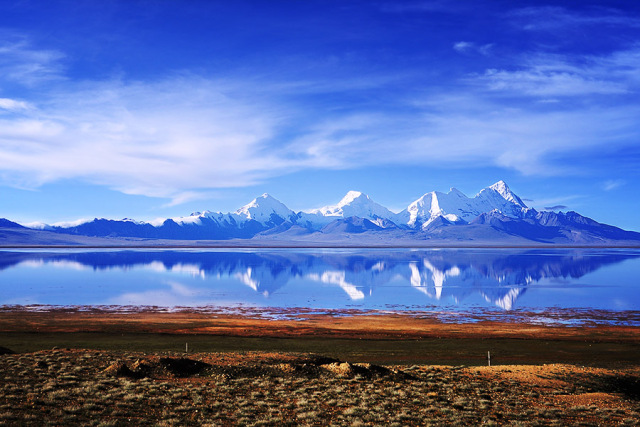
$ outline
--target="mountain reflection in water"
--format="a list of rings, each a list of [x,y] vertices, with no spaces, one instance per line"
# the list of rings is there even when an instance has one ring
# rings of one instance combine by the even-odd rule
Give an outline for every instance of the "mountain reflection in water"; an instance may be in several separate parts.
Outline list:
[[[399,307],[405,309],[450,305],[455,307],[470,304],[492,306],[507,310],[515,308],[528,289],[537,288],[547,290],[536,297],[528,307],[575,307],[614,310],[619,299],[619,309],[635,309],[637,288],[626,284],[625,277],[631,275],[629,267],[610,270],[605,284],[601,276],[583,284],[579,279],[603,269],[626,265],[623,261],[631,260],[631,270],[638,272],[640,250],[572,249],[534,249],[528,250],[496,249],[384,250],[301,250],[263,249],[259,250],[128,250],[0,252],[0,304],[89,304],[102,303],[156,305],[171,305],[171,292],[176,293],[174,305],[185,305],[180,298],[183,293],[193,296],[186,304],[214,305],[223,301],[278,307],[371,308]],[[74,278],[74,272],[88,271],[100,286],[101,295],[91,299],[91,286],[86,277]],[[65,302],[55,289],[65,288],[70,300]],[[255,295],[249,296],[239,290],[242,284],[251,289]],[[342,289],[341,298],[331,292],[332,287]],[[165,299],[154,301],[154,292],[161,292]],[[598,307],[602,295],[608,300]],[[56,284],[49,289],[50,281]]]

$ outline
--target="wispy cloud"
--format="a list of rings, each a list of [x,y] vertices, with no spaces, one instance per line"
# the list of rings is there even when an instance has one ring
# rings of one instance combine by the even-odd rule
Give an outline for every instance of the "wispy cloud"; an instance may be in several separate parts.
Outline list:
[[[108,82],[85,84],[81,88],[67,87],[54,93],[18,118],[0,119],[0,161],[3,171],[3,182],[26,187],[33,187],[64,178],[78,178],[129,193],[171,198],[175,201],[193,199],[198,189],[245,186],[296,164],[273,154],[266,148],[280,120],[273,113],[274,109],[241,99],[242,94],[232,94],[224,83],[189,77],[177,77],[151,83],[136,83]]]
[[[447,0],[433,0],[429,1],[399,2],[389,2],[380,4],[380,9],[385,12],[392,13],[423,12],[443,12],[450,13],[458,11],[464,7],[461,1],[456,1],[452,2]]]
[[[640,27],[640,18],[629,16],[613,8],[593,7],[579,12],[570,10],[566,8],[557,6],[540,6],[538,7],[529,7],[512,10],[506,14],[513,19],[520,28],[531,31],[548,31],[563,28],[595,25]]]
[[[6,98],[0,98],[0,108],[5,110],[14,111],[26,110],[32,108],[31,104],[24,101],[20,101],[12,99]]]
[[[168,198],[167,207],[206,197],[212,189],[250,186],[272,177],[303,169],[345,169],[388,164],[466,167],[495,166],[534,176],[584,173],[584,166],[573,160],[579,155],[624,149],[640,139],[640,103],[632,96],[640,87],[640,45],[596,56],[526,52],[499,68],[484,70],[441,85],[403,71],[333,79],[307,73],[299,79],[247,76],[221,78],[184,73],[146,81],[123,80],[66,82],[61,65],[63,53],[36,49],[21,38],[0,46],[0,80],[36,85],[54,79],[58,84],[39,88],[39,96],[0,99],[0,157],[0,183],[29,189],[62,179],[77,179],[133,194]],[[461,40],[450,45],[457,53],[489,55],[493,45]],[[545,201],[541,207],[565,203]],[[388,87],[411,87],[396,92]],[[533,11],[520,12],[520,16],[532,16]],[[436,8],[440,2],[419,6]],[[349,104],[353,98],[367,102]]]
[[[413,100],[401,114],[379,111],[313,117],[294,111],[284,102],[266,100],[254,95],[262,90],[257,86],[228,81],[218,81],[190,75],[170,78],[150,83],[98,82],[56,91],[17,118],[0,118],[0,162],[3,170],[0,178],[4,184],[32,188],[55,180],[74,178],[109,187],[126,193],[168,198],[175,205],[204,197],[210,189],[249,186],[274,176],[306,168],[341,169],[384,164],[411,164],[459,166],[485,164],[507,168],[531,175],[554,175],[579,172],[569,162],[552,160],[576,152],[622,146],[640,135],[636,120],[640,113],[639,106],[583,107],[567,110],[543,110],[515,108],[487,98],[481,90],[462,90],[456,93],[434,94]],[[296,137],[282,137],[293,129]]]
[[[216,197],[216,193],[212,191],[193,191],[185,190],[178,193],[172,197],[170,202],[161,206],[164,208],[182,205],[182,204],[194,201],[210,199]]]
[[[465,54],[474,53],[478,53],[485,56],[489,55],[491,51],[494,46],[492,43],[488,44],[479,45],[473,42],[464,41],[460,41],[453,44],[453,49],[458,52]]]
[[[636,118],[640,112],[640,107],[619,106],[607,107],[586,107],[558,110],[516,108],[488,99],[480,93],[468,92],[433,95],[415,101],[415,110],[401,115],[374,113],[349,116],[327,122],[320,122],[292,144],[291,151],[298,150],[307,160],[310,167],[350,168],[356,166],[382,164],[421,164],[426,167],[434,165],[458,167],[480,165],[491,165],[515,170],[527,175],[548,176],[585,173],[584,166],[566,160],[571,156],[600,149],[604,151],[631,144],[630,135],[640,136]]]
[[[640,86],[638,75],[640,71],[640,46],[602,56],[584,55],[537,54],[528,56],[520,65],[519,69],[489,69],[483,75],[471,76],[469,81],[486,87],[490,90],[504,93],[508,95],[517,96],[521,95],[547,97],[552,96],[560,97],[575,96],[630,94]]]
[[[553,96],[583,96],[589,94],[620,94],[628,92],[625,85],[621,82],[590,78],[579,72],[571,72],[549,69],[545,70],[533,69],[511,71],[491,69],[477,80],[484,82],[490,90],[503,91],[509,94],[521,94],[546,97]]]
[[[564,205],[556,205],[552,206],[547,206],[543,209],[553,211],[559,210],[563,210],[567,209],[568,206]]]
[[[614,180],[608,180],[602,184],[602,189],[605,191],[610,191],[620,187],[626,184],[626,181],[621,179],[618,179]]]
[[[567,210],[572,209],[571,205],[576,206],[576,202],[585,197],[581,195],[567,195],[565,196],[554,197],[548,198],[541,198],[533,200],[528,200],[527,205],[536,209],[541,210],[548,210],[552,211],[559,210]]]
[[[63,69],[62,60],[65,55],[56,50],[46,50],[33,48],[26,37],[19,35],[5,32],[2,33],[4,41],[0,43],[0,79],[23,85],[30,86],[46,81],[62,78]]]

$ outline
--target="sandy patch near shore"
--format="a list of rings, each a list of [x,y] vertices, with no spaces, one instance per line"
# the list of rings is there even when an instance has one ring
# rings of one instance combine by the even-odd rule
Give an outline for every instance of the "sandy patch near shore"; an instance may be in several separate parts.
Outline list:
[[[640,328],[632,326],[599,325],[595,326],[579,326],[551,325],[514,322],[481,321],[470,323],[443,322],[435,318],[396,314],[308,314],[297,316],[290,312],[285,319],[253,316],[250,311],[245,314],[206,313],[186,311],[169,312],[148,310],[140,312],[124,312],[104,310],[82,311],[70,309],[57,309],[45,311],[11,310],[0,311],[0,332],[106,332],[141,333],[204,334],[252,337],[333,337],[371,339],[469,338],[581,340],[587,339],[599,342],[619,342],[640,343]]]

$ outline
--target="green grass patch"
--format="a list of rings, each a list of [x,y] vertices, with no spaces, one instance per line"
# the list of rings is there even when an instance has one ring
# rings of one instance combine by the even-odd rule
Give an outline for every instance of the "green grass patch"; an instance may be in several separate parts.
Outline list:
[[[491,351],[491,365],[563,363],[607,367],[637,366],[640,344],[628,343],[610,343],[562,340],[557,341],[529,339],[486,339],[467,338],[400,340],[348,339],[332,338],[268,338],[202,335],[91,333],[1,333],[0,346],[21,353],[58,348],[91,349],[130,352],[183,352],[187,342],[190,352],[241,352],[250,351],[309,352],[354,362],[368,362],[380,364],[433,364],[477,366],[486,364],[486,351]]]

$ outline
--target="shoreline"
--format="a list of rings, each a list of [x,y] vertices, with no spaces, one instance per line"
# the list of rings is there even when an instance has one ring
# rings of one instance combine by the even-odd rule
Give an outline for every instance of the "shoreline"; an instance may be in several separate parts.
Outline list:
[[[181,351],[187,342],[194,351],[278,351],[311,352],[353,361],[393,364],[400,363],[456,364],[485,365],[488,350],[500,364],[530,364],[565,363],[594,366],[640,366],[640,326],[599,325],[589,326],[546,325],[523,322],[483,321],[468,323],[444,322],[432,318],[387,314],[366,315],[304,314],[304,318],[269,319],[251,316],[251,310],[239,314],[205,313],[190,311],[167,312],[153,311],[130,312],[57,310],[49,311],[3,310],[0,314],[0,346],[19,352],[45,350],[54,347],[138,351]]]
[[[84,310],[62,309],[32,311],[20,309],[7,309],[0,311],[0,333],[97,332],[224,335],[228,336],[285,338],[294,337],[381,339],[397,340],[435,338],[469,338],[500,339],[504,338],[562,340],[592,340],[598,342],[619,342],[640,343],[640,327],[631,325],[611,325],[595,324],[588,326],[581,325],[549,324],[522,321],[482,320],[467,322],[443,321],[433,316],[415,316],[395,313],[371,314],[338,310],[327,313],[303,313],[299,316],[284,312],[277,318],[264,317],[249,308],[240,309],[234,313],[185,311],[157,311],[153,309],[138,311]]]
[[[520,336],[523,330],[535,331],[540,336],[567,336],[559,331],[566,330],[573,331],[570,335],[575,336],[580,331],[608,330],[631,331],[640,330],[640,311],[633,310],[615,311],[592,309],[587,310],[550,308],[541,313],[527,310],[500,311],[496,312],[479,309],[458,312],[445,310],[428,311],[389,309],[282,307],[232,306],[171,306],[103,305],[6,305],[0,306],[0,331],[12,332],[19,331],[27,332],[36,325],[41,330],[50,332],[76,327],[99,332],[102,327],[110,329],[109,324],[117,321],[124,331],[135,332],[138,326],[145,325],[151,333],[173,332],[218,334],[230,331],[239,335],[247,335],[243,330],[248,328],[272,336],[298,336],[308,334],[315,336],[340,336],[365,334],[369,336],[392,339],[396,336],[418,338],[431,337],[435,333],[448,337],[455,331],[464,329],[469,336],[482,335],[489,337]],[[18,313],[21,320],[29,320],[28,325],[23,322],[14,322]],[[165,325],[161,329],[148,325]]]

